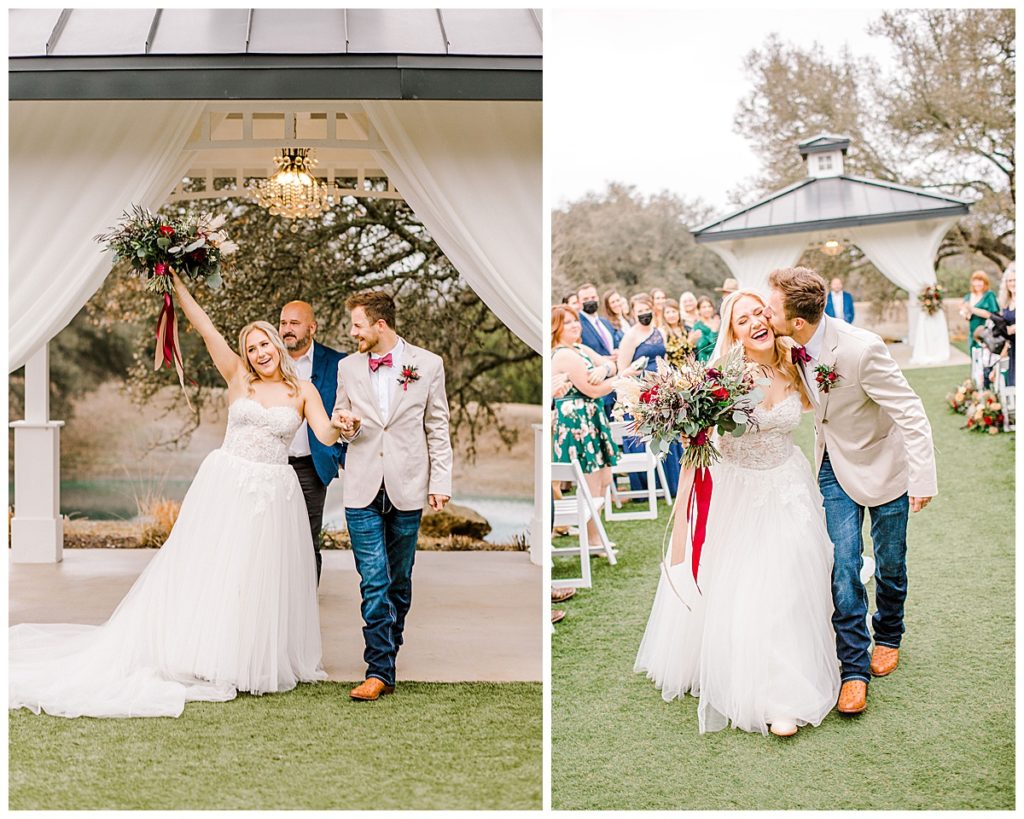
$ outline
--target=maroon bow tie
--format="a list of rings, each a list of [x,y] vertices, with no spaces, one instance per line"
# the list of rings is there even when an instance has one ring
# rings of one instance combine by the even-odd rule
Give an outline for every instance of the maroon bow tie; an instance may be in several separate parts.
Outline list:
[[[811,357],[806,350],[806,347],[802,346],[796,346],[791,350],[793,364],[805,364],[811,362]]]
[[[393,362],[391,353],[388,354],[376,359],[372,357],[369,358],[369,367],[371,372],[376,372],[380,366],[393,367]]]

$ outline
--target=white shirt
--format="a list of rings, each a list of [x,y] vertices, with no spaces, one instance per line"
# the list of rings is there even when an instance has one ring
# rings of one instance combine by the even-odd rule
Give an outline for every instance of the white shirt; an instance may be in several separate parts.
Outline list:
[[[830,296],[835,317],[840,320],[845,321],[844,306],[844,292],[842,291],[830,291]]]
[[[396,344],[389,353],[378,354],[370,353],[368,357],[372,360],[382,358],[390,353],[392,361],[392,367],[380,366],[376,371],[370,370],[369,375],[371,386],[376,392],[382,421],[386,423],[389,415],[391,400],[402,369],[405,344],[402,338],[398,337]]]
[[[597,314],[591,315],[581,311],[581,315],[585,317],[592,325],[604,342],[610,353],[615,351],[614,340],[612,335]]]
[[[288,453],[290,457],[302,457],[312,455],[308,435],[308,424],[304,419],[289,447]],[[297,359],[292,359],[299,379],[303,381],[311,381],[314,345],[311,343],[309,348],[304,355]]]

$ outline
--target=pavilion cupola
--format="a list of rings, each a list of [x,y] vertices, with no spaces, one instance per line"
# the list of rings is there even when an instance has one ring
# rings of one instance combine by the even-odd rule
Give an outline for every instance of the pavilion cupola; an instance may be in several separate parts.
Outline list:
[[[808,177],[819,178],[841,176],[844,172],[844,158],[849,147],[850,141],[849,137],[824,134],[820,134],[802,142],[798,146],[801,156],[806,164]]]

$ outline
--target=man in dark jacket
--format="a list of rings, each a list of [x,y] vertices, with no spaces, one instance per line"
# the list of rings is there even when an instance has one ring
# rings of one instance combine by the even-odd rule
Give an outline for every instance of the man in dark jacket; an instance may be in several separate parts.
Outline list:
[[[313,341],[317,326],[312,306],[305,302],[293,301],[283,307],[280,315],[279,332],[290,354],[300,379],[313,382],[319,393],[329,414],[336,401],[338,363],[346,354]],[[345,444],[340,443],[330,446],[322,445],[304,420],[289,448],[289,463],[296,472],[306,503],[315,554],[318,584],[321,575],[322,559],[320,551],[320,538],[327,487],[338,475],[339,465],[344,466]]]

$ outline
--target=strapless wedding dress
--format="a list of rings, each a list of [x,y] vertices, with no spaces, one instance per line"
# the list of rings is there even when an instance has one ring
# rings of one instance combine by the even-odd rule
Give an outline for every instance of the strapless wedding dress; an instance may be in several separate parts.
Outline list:
[[[231,403],[224,443],[205,458],[186,495],[171,534],[104,625],[22,624],[9,629],[9,706],[68,717],[179,716],[189,700],[226,701],[243,691],[259,694],[289,690],[298,683],[327,679],[322,667],[314,553],[303,496],[296,475],[287,462],[287,448],[302,420],[292,407],[266,407],[251,398],[243,398]]]
[[[817,726],[836,704],[841,683],[832,624],[831,573],[834,555],[825,524],[822,499],[806,458],[793,444],[792,433],[801,420],[800,400],[794,393],[769,410],[759,408],[754,412],[760,428],[739,438],[723,437],[718,443],[724,459],[712,467],[713,493],[699,575],[701,595],[696,589],[687,560],[671,568],[671,585],[663,572],[634,670],[648,674],[667,702],[688,692],[699,697],[698,718],[701,733],[723,729],[731,722],[737,728],[767,735],[769,723],[780,720]],[[693,607],[688,611],[680,596]]]

